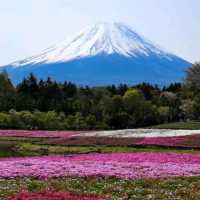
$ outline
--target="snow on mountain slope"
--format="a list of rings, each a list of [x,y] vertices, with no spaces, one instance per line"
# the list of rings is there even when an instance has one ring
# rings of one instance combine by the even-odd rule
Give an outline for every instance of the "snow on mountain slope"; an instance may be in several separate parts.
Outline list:
[[[72,41],[66,40],[60,43],[45,50],[40,54],[18,62],[12,64],[16,67],[21,66],[29,64],[46,63],[51,63],[64,62],[85,57],[89,57],[94,56],[101,54],[106,54],[108,55],[113,54],[117,54],[128,57],[146,56],[150,56],[151,54],[155,54],[159,56],[171,59],[169,54],[160,49],[156,46],[139,35],[130,28],[122,24],[118,23],[99,23],[92,26],[88,27],[77,35]]]
[[[120,23],[98,23],[98,24],[88,27],[71,40],[66,40],[51,47],[45,50],[41,53],[35,56],[22,60],[0,68],[0,70],[5,69],[7,70],[12,81],[15,84],[19,83],[24,77],[32,73],[39,79],[46,79],[48,76],[55,80],[63,82],[64,80],[71,81],[77,84],[95,86],[99,85],[118,84],[122,83],[131,84],[135,84],[143,82],[147,82],[160,85],[166,85],[172,82],[180,81],[184,78],[186,69],[192,65],[185,60],[165,51],[164,50],[138,34],[130,28]]]

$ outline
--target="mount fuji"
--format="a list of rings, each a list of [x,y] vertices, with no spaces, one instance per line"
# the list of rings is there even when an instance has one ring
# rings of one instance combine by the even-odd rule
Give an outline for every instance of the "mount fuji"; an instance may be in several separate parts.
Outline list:
[[[126,25],[118,23],[98,23],[85,29],[71,40],[66,40],[47,49],[35,56],[19,61],[10,64],[6,66],[1,67],[1,70],[6,69],[13,83],[16,84],[20,82],[24,77],[32,73],[39,79],[45,79],[50,76],[53,80],[64,82],[66,80],[71,81],[77,84],[82,85],[98,86],[102,85],[123,83],[130,84],[135,84],[143,82],[148,82],[153,84],[164,85],[177,81],[181,81],[184,77],[186,69],[191,66],[191,63],[177,56],[162,49],[134,31]]]

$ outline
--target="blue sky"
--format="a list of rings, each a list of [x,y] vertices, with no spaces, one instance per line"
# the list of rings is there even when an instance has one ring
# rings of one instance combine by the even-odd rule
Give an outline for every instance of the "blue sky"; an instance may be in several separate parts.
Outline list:
[[[16,60],[31,56],[67,37],[73,37],[73,34],[84,28],[84,27],[97,22],[122,22],[127,24],[137,31],[166,49],[192,62],[200,60],[200,11],[199,13],[200,4],[200,0],[112,0],[0,0],[0,46],[1,50],[0,57],[0,65],[7,64]]]

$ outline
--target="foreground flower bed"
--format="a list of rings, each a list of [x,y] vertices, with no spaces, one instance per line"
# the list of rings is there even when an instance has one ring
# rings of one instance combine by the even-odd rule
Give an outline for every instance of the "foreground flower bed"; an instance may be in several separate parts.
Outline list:
[[[69,193],[63,192],[54,192],[49,191],[45,192],[38,192],[34,193],[24,192],[17,194],[13,197],[8,198],[8,200],[43,200],[47,199],[56,200],[105,200],[105,198],[89,197],[85,197],[77,195],[73,195]]]
[[[113,178],[89,177],[67,177],[44,180],[40,180],[31,178],[3,179],[0,179],[0,200],[6,200],[10,197],[14,197],[18,193],[25,191],[32,193],[37,193],[50,190],[55,191],[69,192],[76,196],[89,197],[104,197],[108,200],[121,200],[150,199],[154,200],[158,199],[167,200],[173,200],[177,199],[184,200],[200,200],[200,177],[178,177],[174,178],[154,179],[149,179],[125,180]]]
[[[64,138],[72,136],[81,133],[77,131],[40,131],[18,130],[0,130],[0,137],[22,137],[39,138]]]
[[[125,179],[152,178],[170,177],[179,176],[189,176],[200,175],[200,154],[187,154],[165,153],[112,153],[110,154],[91,154],[85,155],[63,156],[30,157],[22,158],[12,158],[0,159],[0,178],[32,177],[43,179],[54,177],[67,177],[72,176],[85,177],[89,176],[106,177],[115,177]]]

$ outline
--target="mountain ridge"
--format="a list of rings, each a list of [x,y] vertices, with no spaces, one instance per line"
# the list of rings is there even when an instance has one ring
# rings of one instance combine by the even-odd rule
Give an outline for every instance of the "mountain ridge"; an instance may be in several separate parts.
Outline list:
[[[155,83],[164,85],[171,82],[180,81],[184,76],[185,70],[192,65],[185,60],[171,53],[165,51],[128,27],[120,23],[100,23],[86,28],[71,40],[66,40],[43,51],[42,53],[20,61],[15,62],[5,67],[10,75],[15,84],[24,78],[30,72],[35,73],[38,78],[46,78],[49,76],[58,81],[64,81],[65,79],[79,84],[98,85],[126,83],[131,84],[138,83],[138,81]],[[107,82],[106,78],[109,75]]]

